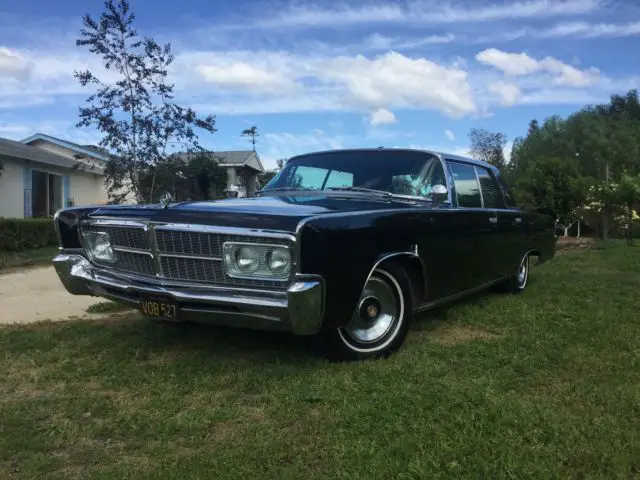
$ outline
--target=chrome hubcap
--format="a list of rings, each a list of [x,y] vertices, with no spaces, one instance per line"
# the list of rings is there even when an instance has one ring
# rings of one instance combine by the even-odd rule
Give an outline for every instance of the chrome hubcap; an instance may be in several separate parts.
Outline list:
[[[521,287],[525,285],[527,280],[529,260],[529,256],[526,256],[523,260],[518,270],[517,275],[517,281],[519,286]]]
[[[384,337],[398,320],[399,315],[398,311],[399,307],[397,299],[393,289],[384,279],[373,275],[365,286],[356,311],[344,329],[347,335],[357,342],[364,343],[373,343]]]

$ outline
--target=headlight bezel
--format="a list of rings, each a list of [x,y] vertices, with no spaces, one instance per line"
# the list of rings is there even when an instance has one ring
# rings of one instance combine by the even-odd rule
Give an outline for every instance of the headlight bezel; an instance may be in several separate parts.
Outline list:
[[[82,240],[83,248],[90,260],[97,263],[116,264],[116,253],[110,238],[108,232],[96,230],[86,230],[82,232]],[[96,239],[91,237],[99,237],[106,238],[108,245],[108,251],[110,251],[110,256],[107,257],[96,254],[95,247],[96,243]]]
[[[291,250],[289,246],[284,244],[275,244],[255,242],[246,242],[229,240],[223,243],[222,248],[222,261],[225,274],[231,278],[238,279],[275,281],[280,282],[290,281],[293,268],[293,258]],[[243,248],[248,248],[253,249],[258,252],[259,263],[257,268],[251,272],[242,271],[237,265],[236,256],[238,251]],[[270,267],[269,257],[275,251],[286,252],[288,259],[288,266],[280,272],[274,272]]]

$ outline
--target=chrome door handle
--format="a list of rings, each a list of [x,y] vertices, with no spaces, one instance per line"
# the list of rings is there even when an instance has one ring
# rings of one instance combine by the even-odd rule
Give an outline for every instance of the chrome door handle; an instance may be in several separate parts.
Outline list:
[[[522,219],[521,217],[516,217],[514,220],[515,223],[521,223]]]
[[[489,217],[489,222],[493,224],[497,223],[497,217]]]

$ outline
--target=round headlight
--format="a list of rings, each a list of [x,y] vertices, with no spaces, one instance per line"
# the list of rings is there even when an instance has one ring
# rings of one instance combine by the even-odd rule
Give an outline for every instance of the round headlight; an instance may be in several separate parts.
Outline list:
[[[289,271],[290,265],[290,255],[288,250],[280,249],[275,249],[268,254],[267,260],[269,268],[273,273],[279,274],[283,274]]]
[[[235,261],[237,266],[239,270],[245,273],[250,273],[254,272],[259,268],[260,258],[259,253],[256,249],[249,247],[240,247],[236,252]]]

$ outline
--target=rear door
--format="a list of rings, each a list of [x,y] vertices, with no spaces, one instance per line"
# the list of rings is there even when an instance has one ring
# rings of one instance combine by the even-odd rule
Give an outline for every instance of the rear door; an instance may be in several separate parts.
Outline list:
[[[449,161],[449,166],[452,176],[457,203],[457,208],[455,214],[459,237],[459,252],[464,261],[464,266],[459,273],[461,277],[460,282],[461,290],[467,290],[488,283],[499,276],[499,269],[494,258],[496,254],[495,246],[497,238],[497,229],[498,217],[496,208],[485,207],[479,178],[474,165]]]
[[[522,247],[525,243],[526,228],[523,213],[516,205],[515,201],[508,187],[497,170],[493,170],[492,173],[499,188],[501,194],[503,206],[498,212],[498,224],[500,233],[503,238],[505,253],[503,265],[503,275],[510,275],[515,272],[523,254]]]

